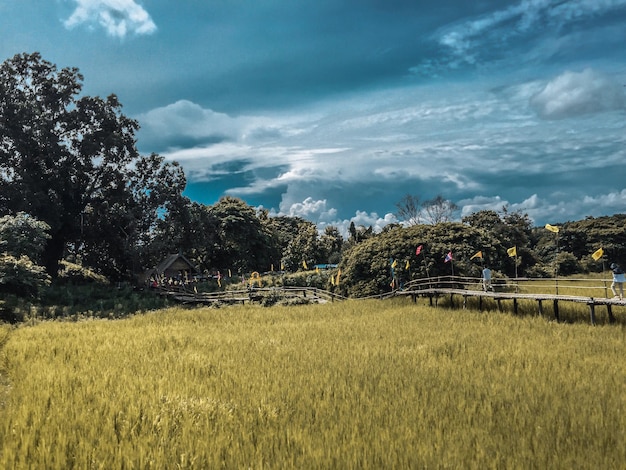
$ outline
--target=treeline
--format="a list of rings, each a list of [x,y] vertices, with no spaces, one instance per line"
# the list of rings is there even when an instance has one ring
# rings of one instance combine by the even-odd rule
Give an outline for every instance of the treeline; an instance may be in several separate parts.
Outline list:
[[[412,279],[453,274],[463,276],[480,277],[483,266],[489,267],[499,277],[550,277],[602,271],[613,261],[621,262],[626,256],[626,213],[565,223],[558,226],[558,233],[535,226],[526,214],[517,212],[511,213],[504,208],[501,212],[487,210],[477,212],[463,218],[461,222],[443,222],[436,224],[418,224],[407,227],[394,227],[353,246],[345,251],[341,261],[342,281],[340,289],[343,294],[356,296],[373,295],[390,290],[393,275],[398,286]],[[597,260],[590,256],[601,249],[603,254]],[[447,254],[453,258],[446,262]]]
[[[386,227],[381,233],[373,233],[372,227],[350,225],[346,239],[336,227],[327,227],[321,235],[313,223],[298,217],[272,217],[237,198],[225,197],[213,205],[201,205],[182,195],[187,181],[181,166],[158,155],[141,155],[136,147],[137,122],[125,116],[115,94],[105,98],[80,96],[83,78],[76,68],[60,69],[36,53],[18,55],[0,64],[0,291],[34,296],[43,286],[83,268],[94,278],[133,281],[145,269],[154,267],[168,255],[180,251],[203,272],[300,271],[321,263],[339,264],[340,275],[322,277],[325,286],[347,295],[367,295],[390,290],[390,260],[397,261],[393,272],[400,282],[423,276],[449,274],[453,265],[456,274],[477,275],[483,263],[502,275],[545,276],[602,270],[602,260],[595,261],[588,256],[601,247],[611,260],[623,261],[626,250],[625,214],[562,224],[559,235],[533,226],[527,214],[484,210],[466,217],[460,222],[451,222],[455,205],[439,196],[418,207],[417,200],[409,196],[398,205],[401,224]],[[448,252],[454,257],[451,265],[443,262]],[[508,255],[511,248],[516,248],[516,258]],[[482,258],[469,259],[480,250]]]

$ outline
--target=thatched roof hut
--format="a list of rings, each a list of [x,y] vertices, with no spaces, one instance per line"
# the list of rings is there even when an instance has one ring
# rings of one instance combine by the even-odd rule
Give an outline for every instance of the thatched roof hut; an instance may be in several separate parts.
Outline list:
[[[154,273],[160,277],[172,278],[190,276],[199,273],[197,267],[188,259],[180,253],[170,255],[160,263],[157,266]]]
[[[144,272],[139,281],[144,283],[151,279],[159,280],[166,279],[191,280],[193,276],[200,274],[200,272],[194,264],[190,260],[180,253],[170,255],[162,261],[155,267]]]

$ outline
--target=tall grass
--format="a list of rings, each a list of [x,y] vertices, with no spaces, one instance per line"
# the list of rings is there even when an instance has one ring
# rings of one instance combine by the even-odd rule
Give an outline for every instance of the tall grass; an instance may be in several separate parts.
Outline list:
[[[5,405],[0,409],[0,467],[7,468],[409,468],[625,468],[626,450],[622,437],[626,424],[625,328],[558,324],[541,318],[427,308],[396,299],[392,301],[354,301],[322,305],[264,308],[252,306],[192,310],[170,309],[122,320],[92,320],[74,323],[48,322],[14,329],[6,347],[10,385]]]

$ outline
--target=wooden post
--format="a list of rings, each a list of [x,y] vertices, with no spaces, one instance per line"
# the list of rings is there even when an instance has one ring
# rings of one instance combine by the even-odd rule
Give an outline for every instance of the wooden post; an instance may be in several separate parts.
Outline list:
[[[483,295],[479,296],[479,311],[482,311],[482,304],[483,298],[482,296]]]
[[[592,300],[587,304],[589,305],[590,315],[590,320],[592,325],[595,325],[595,305],[593,302],[593,300]]]
[[[467,295],[464,294],[463,297],[463,307],[464,311],[466,309],[467,299]]]
[[[454,305],[453,294],[450,294],[450,302],[451,308],[454,308]]]
[[[411,298],[413,303],[416,303],[417,301],[417,295],[415,294],[411,294]]]
[[[613,315],[612,310],[612,306],[611,304],[607,304],[607,310],[609,321],[609,323],[615,323],[615,318]]]
[[[517,298],[514,298],[513,301],[513,308],[514,314],[517,314],[518,312],[518,305]]]
[[[541,317],[543,314],[542,300],[540,299],[538,299],[538,312]]]
[[[560,321],[559,314],[558,304],[558,300],[555,299],[553,302],[554,311],[554,315],[557,322]]]
[[[498,307],[498,311],[501,312],[502,312],[501,299],[499,298],[497,299],[496,299]]]

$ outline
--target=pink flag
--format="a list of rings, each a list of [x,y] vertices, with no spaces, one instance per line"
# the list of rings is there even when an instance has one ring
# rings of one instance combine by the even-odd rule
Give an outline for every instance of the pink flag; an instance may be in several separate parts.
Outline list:
[[[450,261],[454,258],[453,257],[451,250],[445,257],[444,262],[445,263]]]
[[[416,250],[416,255],[420,256],[418,255],[421,253],[423,246],[421,245],[419,245]]]

